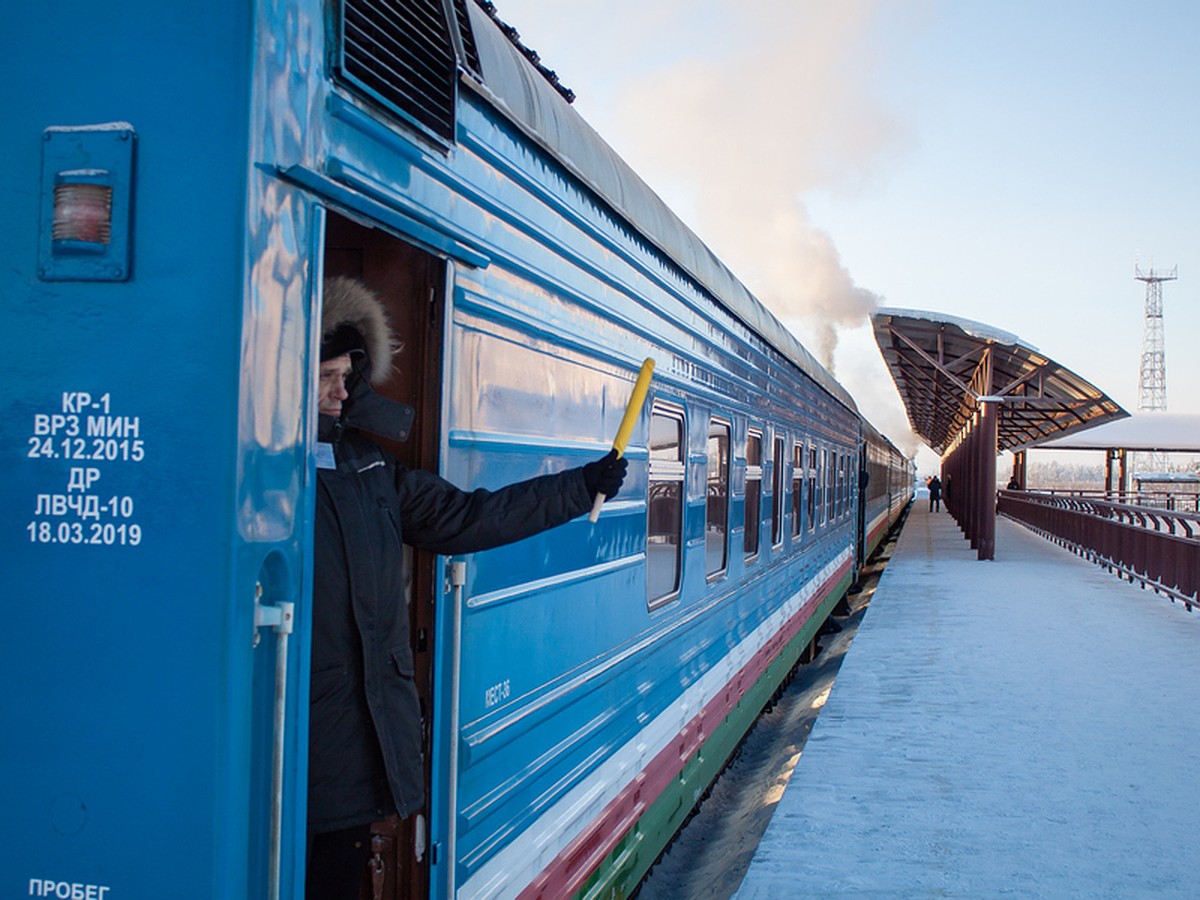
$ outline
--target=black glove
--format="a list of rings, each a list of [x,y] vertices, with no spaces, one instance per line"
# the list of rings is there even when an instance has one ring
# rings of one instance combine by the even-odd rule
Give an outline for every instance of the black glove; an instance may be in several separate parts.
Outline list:
[[[582,473],[589,496],[594,497],[602,492],[609,499],[617,494],[625,476],[628,464],[626,459],[618,456],[617,451],[614,449],[600,459],[582,466]]]

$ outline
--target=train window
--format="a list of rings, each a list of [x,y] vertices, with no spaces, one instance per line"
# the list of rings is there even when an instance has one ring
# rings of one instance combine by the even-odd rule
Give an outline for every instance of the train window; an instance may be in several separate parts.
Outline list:
[[[844,454],[838,454],[838,518],[843,518],[846,514],[846,492],[851,483],[846,480],[846,474],[850,468],[850,458]]]
[[[848,457],[844,454],[838,454],[837,477],[836,510],[837,519],[841,519],[844,515],[846,504],[846,491],[848,486],[846,477]]]
[[[831,523],[832,518],[833,491],[832,486],[833,478],[832,474],[833,452],[827,448],[822,448],[820,460],[820,468],[819,477],[822,492],[821,503],[821,524]]]
[[[855,492],[859,487],[861,477],[859,473],[863,466],[863,461],[858,454],[851,454],[848,470],[848,476],[849,496],[847,513],[850,514],[853,508],[852,500]]]
[[[829,453],[828,480],[828,519],[831,523],[837,520],[837,500],[839,465],[839,455],[836,451],[831,449]]]
[[[792,539],[796,539],[801,535],[802,521],[802,492],[804,465],[804,451],[803,444],[796,442],[793,447],[791,495],[791,509],[792,513],[791,532]]]
[[[826,504],[825,497],[825,476],[824,472],[825,452],[824,448],[818,448],[814,465],[816,487],[815,512],[816,525],[818,529],[824,524]]]
[[[828,521],[836,522],[838,515],[838,503],[840,487],[840,454],[835,450],[831,449],[829,453],[828,500]]]
[[[860,478],[859,471],[862,466],[862,462],[860,458],[857,454],[851,454],[849,459],[847,475],[848,481],[848,489],[847,514],[849,515],[853,509],[853,500],[856,489],[858,489]]]
[[[647,525],[647,589],[648,605],[653,608],[677,595],[680,586],[684,479],[684,419],[682,411],[656,403],[651,413],[649,443]]]
[[[807,513],[808,531],[814,532],[816,524],[816,516],[817,472],[817,451],[815,446],[810,444],[808,449],[807,488]]]
[[[717,577],[727,569],[727,552],[730,446],[730,423],[714,420],[710,422],[707,440],[706,517],[705,547],[706,573],[709,578]]]
[[[744,551],[747,558],[757,555],[759,548],[761,513],[762,469],[762,433],[750,430],[747,437],[746,456],[744,522]]]
[[[840,519],[842,514],[842,503],[844,487],[844,454],[839,453],[835,453],[835,474],[834,515],[835,519]]]
[[[847,517],[851,513],[853,506],[852,502],[858,481],[858,472],[860,465],[859,460],[857,455],[852,453],[848,458],[847,467]]]
[[[837,456],[839,456],[838,472],[837,515],[839,519],[844,517],[846,505],[846,494],[848,486],[847,477],[847,468],[848,458],[846,454],[842,453]]]
[[[785,446],[783,438],[776,437],[773,443],[772,463],[773,467],[772,488],[773,492],[772,503],[772,545],[777,546],[783,542],[783,498],[784,492]]]
[[[844,515],[848,517],[850,512],[854,483],[853,474],[855,458],[852,454],[848,454],[846,458],[845,475],[845,488]]]
[[[848,515],[850,504],[851,481],[850,476],[852,459],[850,455],[846,454],[843,459],[843,473],[842,505],[841,512],[844,519]]]
[[[844,516],[849,517],[854,486],[854,481],[853,474],[855,467],[855,458],[853,454],[847,454],[845,468],[845,490],[844,507],[843,512]]]

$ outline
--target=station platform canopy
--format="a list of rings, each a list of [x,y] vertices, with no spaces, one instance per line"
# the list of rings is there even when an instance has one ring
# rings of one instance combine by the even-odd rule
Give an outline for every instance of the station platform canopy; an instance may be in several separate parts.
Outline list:
[[[977,322],[931,312],[886,308],[877,310],[872,319],[876,341],[904,403],[912,430],[941,457],[941,490],[947,510],[957,520],[981,560],[995,559],[996,457],[1003,450],[1014,450],[1014,487],[1024,490],[1026,450],[1047,441],[1129,416],[1127,412],[1094,385],[1010,333]]]
[[[876,341],[905,405],[912,430],[941,456],[966,432],[981,403],[985,401],[998,405],[996,451],[1026,449],[1130,415],[1118,404],[1091,383],[1008,332],[973,321],[933,312],[881,307],[872,317]]]

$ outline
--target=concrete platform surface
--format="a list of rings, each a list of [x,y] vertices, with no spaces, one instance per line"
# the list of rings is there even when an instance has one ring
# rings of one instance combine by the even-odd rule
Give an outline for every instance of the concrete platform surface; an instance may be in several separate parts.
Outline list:
[[[1113,576],[1003,518],[997,524],[995,561],[979,562],[950,517],[919,504],[912,512],[840,673],[737,895],[740,900],[801,897],[1200,897],[1200,616]]]

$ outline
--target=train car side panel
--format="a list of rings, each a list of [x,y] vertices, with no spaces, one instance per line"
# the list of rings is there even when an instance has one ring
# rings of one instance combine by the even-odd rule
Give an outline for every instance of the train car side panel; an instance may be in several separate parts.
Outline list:
[[[298,592],[302,577],[291,535],[303,503],[266,491],[281,469],[294,484],[302,435],[272,427],[285,396],[256,379],[259,417],[241,407],[243,354],[258,354],[261,343],[243,346],[243,334],[276,314],[242,306],[248,270],[245,233],[254,14],[243,4],[217,4],[200,18],[178,16],[160,4],[58,4],[28,9],[6,38],[5,57],[38,82],[13,92],[0,145],[6,196],[3,230],[4,371],[10,387],[2,428],[14,462],[3,489],[5,580],[9,633],[20,636],[4,655],[6,680],[38,689],[12,692],[5,705],[9,736],[2,751],[6,802],[0,893],[16,896],[108,889],[111,895],[240,896],[264,888],[267,838],[256,808],[269,794],[269,770],[254,759],[261,748],[269,755],[275,643],[270,634],[253,650],[255,582],[261,578],[272,601]],[[47,222],[58,188],[80,182],[87,192],[110,189],[130,213],[105,232],[65,231],[54,237]],[[124,241],[128,265],[56,266],[55,259],[102,260]],[[133,149],[120,161],[104,148],[117,142]],[[253,369],[272,372],[278,360],[256,359]],[[41,176],[47,176],[52,194],[42,199]]]

